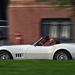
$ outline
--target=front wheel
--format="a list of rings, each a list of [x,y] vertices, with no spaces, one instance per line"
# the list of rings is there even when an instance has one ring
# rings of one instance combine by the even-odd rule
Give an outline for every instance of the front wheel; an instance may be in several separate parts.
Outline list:
[[[71,60],[72,59],[69,53],[65,51],[59,51],[55,54],[54,59],[55,60]]]
[[[0,54],[0,59],[3,59],[1,60],[6,59],[11,59],[11,55],[7,52],[5,51],[1,51]]]

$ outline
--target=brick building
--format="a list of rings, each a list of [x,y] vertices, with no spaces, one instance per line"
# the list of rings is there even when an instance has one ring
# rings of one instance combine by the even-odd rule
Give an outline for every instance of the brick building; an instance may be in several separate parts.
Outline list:
[[[75,30],[75,17],[72,16],[72,17],[69,16],[73,13],[68,11],[69,10],[72,8],[66,8],[62,10],[58,11],[55,10],[55,7],[57,6],[52,6],[48,3],[50,2],[46,2],[42,3],[38,2],[38,0],[10,0],[8,5],[7,14],[7,22],[8,20],[7,25],[9,26],[7,30],[7,37],[9,41],[10,44],[15,44],[16,42],[14,34],[17,32],[21,32],[23,35],[23,43],[26,44],[32,43],[42,36],[48,36],[46,35],[50,36],[50,38],[58,39],[62,42],[75,42],[75,34],[74,36]]]

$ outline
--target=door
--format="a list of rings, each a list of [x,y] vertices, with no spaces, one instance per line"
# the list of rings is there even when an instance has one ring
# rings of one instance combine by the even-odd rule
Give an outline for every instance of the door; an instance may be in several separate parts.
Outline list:
[[[54,46],[32,46],[34,45],[30,46],[27,50],[26,54],[28,59],[52,59],[52,53],[54,49]]]

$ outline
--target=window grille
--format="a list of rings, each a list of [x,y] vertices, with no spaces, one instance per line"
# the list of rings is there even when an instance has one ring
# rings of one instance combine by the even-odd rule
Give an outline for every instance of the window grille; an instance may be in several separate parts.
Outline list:
[[[36,0],[37,2],[44,1],[48,2],[49,1],[61,1],[59,0]],[[68,0],[66,1],[70,1],[72,0]]]
[[[43,1],[47,1],[45,2],[50,1],[59,1],[57,0],[35,0],[38,2]]]
[[[42,31],[41,35],[44,36],[50,36],[50,38],[58,39],[63,42],[72,42],[72,23],[71,19],[67,18],[65,19],[64,17],[63,19],[59,18],[60,19],[43,19],[41,23],[41,29],[42,29],[41,33]]]

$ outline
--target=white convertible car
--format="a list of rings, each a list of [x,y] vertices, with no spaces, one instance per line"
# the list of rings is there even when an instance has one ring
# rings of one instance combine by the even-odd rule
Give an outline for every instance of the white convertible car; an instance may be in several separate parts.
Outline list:
[[[75,44],[74,43],[70,44],[63,43],[50,46],[46,45],[45,43],[49,40],[49,36],[45,36],[47,37],[42,37],[34,43],[30,45],[17,45],[3,46],[0,47],[0,59],[41,59],[56,60],[72,60],[73,59],[74,61],[75,57]],[[42,42],[44,45],[45,46],[40,46],[42,45],[38,42]]]

